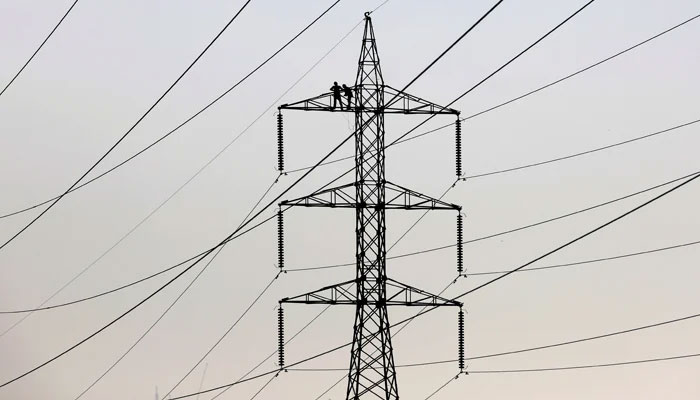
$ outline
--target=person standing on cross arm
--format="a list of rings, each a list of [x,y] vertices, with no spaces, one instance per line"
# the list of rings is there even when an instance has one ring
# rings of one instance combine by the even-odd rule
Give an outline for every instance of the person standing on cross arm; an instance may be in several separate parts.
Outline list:
[[[332,91],[333,99],[333,108],[336,108],[338,102],[339,104],[340,102],[340,109],[343,110],[343,104],[341,94],[341,88],[336,81],[330,89]]]
[[[342,86],[345,97],[346,95],[347,101],[347,109],[351,109],[350,108],[352,104],[353,92],[353,88],[349,87],[345,84],[342,85]]]

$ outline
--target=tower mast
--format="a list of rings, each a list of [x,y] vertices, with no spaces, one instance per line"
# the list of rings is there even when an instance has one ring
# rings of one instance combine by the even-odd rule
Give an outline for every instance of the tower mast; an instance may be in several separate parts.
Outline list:
[[[384,84],[372,21],[369,14],[365,12],[365,25],[353,94],[354,103],[336,109],[332,92],[279,107],[280,135],[282,110],[350,112],[355,114],[355,178],[353,183],[319,191],[301,198],[283,201],[279,206],[354,208],[356,215],[356,271],[354,279],[294,297],[282,299],[280,305],[287,303],[352,305],[356,308],[346,396],[348,400],[376,398],[391,400],[399,398],[387,306],[463,306],[460,302],[449,300],[388,278],[386,268],[386,209],[421,210],[461,210],[460,206],[437,200],[387,181],[385,175],[385,134],[384,115],[388,113],[407,114],[443,114],[460,115],[457,110],[446,108],[395,89]],[[385,104],[385,97],[391,99]]]

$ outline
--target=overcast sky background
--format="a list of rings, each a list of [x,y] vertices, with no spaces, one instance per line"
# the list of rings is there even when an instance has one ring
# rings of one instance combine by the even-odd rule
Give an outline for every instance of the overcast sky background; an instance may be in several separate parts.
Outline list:
[[[358,28],[278,103],[273,102],[362,19],[362,13],[381,4],[380,0],[343,1],[306,34],[232,93],[168,139],[114,173],[70,195],[0,253],[0,309],[33,308],[117,242],[273,103],[274,107],[200,175],[50,303],[63,302],[101,292],[161,270],[215,244],[235,228],[276,176],[275,106],[325,92],[333,81],[354,83],[362,30]],[[241,6],[243,1],[82,1],[0,101],[0,213],[4,214],[49,199],[66,189],[150,106]],[[463,123],[464,165],[468,175],[549,159],[628,139],[700,118],[700,19],[642,47],[544,91]],[[466,298],[467,356],[519,349],[616,331],[700,312],[698,245],[649,255],[587,265],[515,274]],[[700,126],[694,125],[656,137],[566,161],[459,183],[444,199],[465,207],[465,239],[507,230],[610,200],[697,171]],[[163,395],[220,336],[276,274],[276,227],[270,222],[228,245],[174,308],[119,365],[85,395],[86,399],[153,399],[156,385]],[[698,14],[698,1],[597,1],[542,43],[453,106],[465,116],[510,99],[582,68]],[[244,76],[332,3],[328,1],[254,0],[230,28],[168,96],[90,176],[109,168],[169,131]],[[700,358],[633,366],[544,373],[469,375],[448,386],[434,399],[698,399]],[[448,103],[580,7],[585,1],[506,1],[408,91],[440,104]],[[494,3],[490,1],[390,1],[372,15],[386,84],[401,88]],[[0,399],[73,399],[107,368],[159,316],[200,270],[198,266],[113,327],[59,360],[0,390]],[[134,287],[79,305],[34,314],[0,338],[0,381],[5,381],[57,354],[123,312],[173,276],[172,272]],[[693,183],[589,238],[536,264],[540,266],[616,255],[698,240],[700,183]],[[203,383],[205,388],[233,382],[276,349],[276,306],[278,299],[353,278],[353,267],[284,274],[211,356]],[[470,370],[532,368],[612,362],[699,353],[700,321],[692,320],[646,331],[554,349],[468,362]],[[658,190],[566,219],[464,246],[468,272],[512,269],[652,197]],[[353,211],[298,208],[286,213],[286,261],[289,268],[353,262]],[[449,128],[387,150],[387,179],[437,197],[454,182],[454,130]],[[1,0],[0,9],[0,86],[8,82],[72,2]],[[286,165],[291,169],[312,164],[353,130],[347,114],[285,112]],[[393,339],[396,364],[456,359],[456,311],[445,308],[421,317]],[[396,279],[437,293],[456,276],[454,247],[446,250],[389,261],[388,272]],[[351,340],[353,308],[333,307],[286,348],[289,363]],[[288,372],[273,381],[258,399],[313,399],[342,376],[344,372]],[[455,242],[455,213],[430,213],[388,255],[396,255]],[[402,399],[423,399],[458,371],[455,364],[397,370]],[[346,161],[317,170],[286,197],[306,195],[351,166]],[[390,245],[421,215],[417,212],[389,212],[386,242]],[[287,306],[286,329],[289,337],[322,309],[315,306]],[[423,119],[412,116],[389,116],[385,122],[389,142]],[[0,220],[0,236],[3,242],[37,214],[36,210]],[[344,349],[303,366],[346,368],[350,349]],[[263,378],[233,388],[219,399],[248,399],[266,382]],[[459,294],[489,278],[473,276],[451,285],[445,296]],[[203,364],[173,393],[184,394],[199,389]],[[298,176],[282,177],[269,196],[279,193]],[[396,322],[417,310],[392,308],[391,319]],[[21,317],[0,314],[0,333]],[[322,398],[344,399],[345,381]],[[424,130],[454,121],[451,117],[437,117]],[[272,358],[259,371],[276,368]],[[353,154],[349,144],[338,155]]]

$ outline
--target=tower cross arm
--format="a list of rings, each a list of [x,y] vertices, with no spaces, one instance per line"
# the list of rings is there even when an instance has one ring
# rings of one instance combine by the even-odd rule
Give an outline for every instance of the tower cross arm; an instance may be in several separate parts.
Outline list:
[[[362,208],[406,210],[461,210],[461,206],[445,202],[395,184],[387,181],[383,182],[386,195],[383,202],[358,203],[355,198],[357,183],[351,183],[318,191],[306,196],[281,202],[280,206],[324,207],[337,208]],[[378,186],[375,182],[369,182],[365,181],[363,185]]]
[[[383,87],[385,98],[389,99],[389,103],[385,104],[383,110],[385,113],[394,114],[434,114],[459,115],[461,111],[439,105],[402,91],[396,89],[385,84]]]
[[[352,305],[356,304],[356,280],[353,280],[327,286],[317,290],[292,297],[285,298],[279,301],[281,304],[286,303],[313,304],[324,304],[347,305]]]
[[[458,301],[447,299],[420,289],[404,284],[389,278],[385,280],[386,286],[386,298],[379,301],[383,304],[373,304],[375,305],[398,306],[451,306],[462,307],[462,303]],[[356,297],[356,291],[358,279],[344,282],[324,287],[316,290],[292,297],[285,298],[279,301],[282,304],[317,304],[350,305],[367,304],[372,300],[361,300]]]
[[[387,300],[386,298],[387,305],[420,306],[451,306],[462,307],[464,303],[454,300],[448,299],[402,283],[387,277]]]
[[[327,92],[320,95],[291,103],[283,104],[277,108],[280,110],[291,110],[314,111],[345,112],[354,112],[354,108],[346,106],[347,100],[343,97],[334,100],[334,96],[332,92]],[[338,101],[340,104],[337,106]]]

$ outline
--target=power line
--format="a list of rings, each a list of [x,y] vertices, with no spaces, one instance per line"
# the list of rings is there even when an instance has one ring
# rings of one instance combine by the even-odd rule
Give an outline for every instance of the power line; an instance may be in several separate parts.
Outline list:
[[[605,223],[573,239],[542,255],[526,263],[521,266],[496,277],[471,289],[456,298],[460,298],[479,290],[496,282],[514,273],[571,245],[583,239],[632,214],[646,206],[692,182],[700,176],[700,172],[662,193]]]
[[[549,367],[545,368],[523,369],[499,370],[482,370],[468,371],[469,374],[482,374],[505,373],[515,373],[538,372],[556,371],[595,368],[619,366],[667,361],[699,357],[700,353],[696,353],[692,354],[689,354],[674,356],[637,360],[608,363],[571,366]]]
[[[451,299],[453,301],[461,298],[496,282],[501,279],[561,250],[612,224],[658,200],[673,192],[700,177],[699,173],[684,181],[670,189],[620,215],[605,223],[593,229],[522,265],[508,272],[467,291]],[[285,368],[291,368],[314,359],[318,358],[336,351],[348,346],[353,343],[350,342],[333,348],[290,364]],[[436,309],[437,307],[433,306],[412,316],[390,325],[388,328],[392,328],[409,322],[420,316]],[[174,398],[173,400],[184,398],[234,385],[236,383],[205,390],[200,392]],[[254,379],[275,373],[276,369],[250,378],[248,379]],[[470,359],[477,359],[475,357]]]
[[[468,116],[460,119],[462,122],[487,113],[517,101],[562,82],[616,58],[674,30],[700,17],[700,13],[655,35],[614,54],[556,80],[511,99]],[[467,179],[509,172],[513,170],[528,168],[560,160],[558,159],[553,159],[549,161],[536,163],[515,168],[488,172],[476,175],[466,176]],[[410,137],[399,140],[394,144],[399,144],[416,139],[441,130],[454,125],[453,122]],[[606,147],[597,150],[585,152],[565,157],[561,157],[562,160],[606,149]],[[349,156],[332,160],[322,165],[327,165],[350,159],[354,156]],[[298,169],[288,170],[287,173],[293,173],[303,171],[309,167],[303,167]],[[660,134],[666,132],[657,132]],[[668,128],[671,130],[676,128]],[[616,147],[614,145],[609,147]]]
[[[0,97],[6,91],[24,70],[42,48],[46,42],[47,42],[62,23],[75,6],[79,0],[75,0],[53,28],[37,48],[23,65],[0,92]]]
[[[392,98],[388,103],[389,103],[401,93],[402,93],[415,82],[428,70],[433,66],[446,54],[453,48],[470,32],[477,26],[496,8],[501,4],[503,0],[499,0],[495,5],[491,7],[488,11],[471,26],[426,67],[401,90],[396,94]],[[316,166],[308,171],[304,176],[305,176],[314,169],[352,137],[357,133],[355,131],[341,142],[340,144],[323,159],[318,162]],[[370,123],[376,116],[376,114],[366,121],[357,129],[361,129],[366,125]],[[342,175],[334,180],[334,181],[345,175],[344,173]]]
[[[450,379],[440,386],[428,396],[425,400],[428,400],[433,397],[441,391],[451,383],[458,379],[459,375],[452,377]]]
[[[236,236],[241,230],[253,221],[267,209],[289,192],[293,188],[310,174],[315,168],[326,160],[331,156],[354,136],[356,132],[353,132],[344,139],[317,162],[316,166],[307,171],[260,210],[244,222],[236,229],[217,245],[213,247],[186,268],[139,302],[111,321],[67,349],[61,352],[48,360],[10,380],[0,384],[0,388],[18,380],[28,375],[45,366],[68,353],[94,337],[111,326],[143,304],[183,275],[200,262],[207,256],[216,249],[224,245],[229,241],[241,235]],[[392,97],[389,103],[414,83],[448,52],[485,18],[487,13],[457,39],[433,61],[426,67],[414,78]],[[362,128],[373,121],[375,117],[370,117],[358,130]],[[260,222],[256,227],[272,218]],[[504,0],[500,0],[497,5]],[[243,234],[251,230],[249,230],[242,233]],[[589,3],[596,0],[591,0]],[[489,12],[490,13],[495,6]]]
[[[206,358],[224,339],[237,325],[247,314],[279,277],[283,271],[280,270],[275,276],[255,298],[239,317],[233,322],[225,332],[215,343],[190,369],[163,397],[166,398],[171,394],[173,390],[179,386]]]
[[[620,56],[672,31],[700,17],[700,13],[655,35],[614,54],[556,80],[514,98],[463,118],[460,120],[465,121],[471,119],[499,108],[517,101],[548,88],[571,78],[598,66],[604,63]],[[401,141],[401,143],[429,134],[448,127],[455,124],[451,123]],[[477,176],[469,176],[466,178],[472,178]]]
[[[465,176],[464,179],[471,179],[483,177],[530,168],[556,162],[578,157],[623,145],[649,138],[666,133],[698,123],[700,119],[697,119],[692,121],[654,132],[649,134],[630,139],[604,146],[584,151],[546,160],[518,166],[504,169],[491,171],[472,175]]]
[[[699,14],[640,42],[617,53],[579,70],[531,91],[461,119],[463,121],[471,119],[517,101],[562,82],[602,64],[641,46],[676,29],[700,17]],[[58,198],[58,196],[28,207],[1,215],[0,219],[26,212],[46,204]],[[396,144],[403,143],[418,138],[454,125],[454,123],[450,123],[445,125],[414,136],[397,141]],[[321,165],[333,164],[340,161],[352,159],[352,155],[327,162]],[[82,187],[105,175],[103,174],[74,188],[73,191]],[[296,173],[311,167],[305,167],[287,171],[287,173]],[[491,175],[498,173],[509,172],[506,170],[489,172],[484,174]],[[518,169],[528,168],[531,166],[524,166]],[[467,176],[467,178],[474,178],[478,176]],[[111,172],[109,169],[105,174]],[[548,163],[544,161],[542,164]],[[538,162],[534,164],[540,165]]]
[[[140,123],[180,81],[200,59],[237,18],[252,0],[247,0],[244,4],[228,22],[200,53],[168,88],[114,144],[65,191],[51,202],[47,208],[46,208],[16,233],[7,240],[0,246],[0,250],[10,243],[38,220],[74,188],[124,140]]]
[[[672,324],[698,318],[700,317],[700,313],[695,314],[636,327],[622,330],[615,331],[603,334],[550,344],[522,349],[515,350],[470,357],[466,358],[466,360],[476,360],[503,356],[523,353],[547,349],[586,342],[616,336],[622,335]]]
[[[91,383],[75,398],[75,400],[80,399],[84,395],[99,382],[121,362],[155,327],[185,294],[188,289],[194,284],[209,265],[220,253],[224,248],[222,245],[213,256],[198,273],[188,284],[186,287],[175,299],[147,329],[147,330],[136,339],[127,350],[120,355],[110,366]]]
[[[591,4],[592,4],[594,0],[590,0],[590,1],[580,8],[570,16],[562,22],[556,26],[535,42],[503,65],[478,83],[466,92],[461,95],[456,99],[450,103],[445,106],[448,107],[452,104],[460,99],[500,71],[515,60],[537,44],[580,12]],[[498,5],[500,4],[500,0],[492,9],[464,34],[457,40],[460,40],[475,26]],[[429,120],[432,116],[422,122],[399,138],[400,139],[408,134]],[[309,172],[317,167],[326,160],[322,159],[310,170],[305,173],[304,176]],[[216,390],[223,388],[227,388],[232,385],[225,385],[214,389],[207,390],[209,391]],[[343,143],[349,139],[348,136],[336,149],[340,147]],[[403,92],[408,86],[407,84],[399,93]],[[441,54],[438,59],[442,57],[446,52],[447,50]],[[425,71],[425,70],[418,75],[419,78]],[[454,44],[448,48],[448,50],[452,48]],[[413,83],[415,79],[409,83],[409,85]],[[435,61],[429,65],[432,66],[435,62]],[[288,366],[294,366],[294,364]],[[388,102],[391,103],[391,100]]]
[[[165,316],[185,294],[209,266],[219,255],[226,245],[218,248],[212,257],[192,280],[180,293],[176,298],[161,314],[141,336],[115,361],[111,365],[108,369],[95,380],[74,399],[78,400],[103,378],[133,350],[151,331]],[[267,291],[273,283],[279,277],[280,271],[270,282],[245,310],[242,314],[233,324],[227,333],[231,331]],[[250,210],[243,218],[242,224],[255,210],[268,194],[273,187],[278,181],[279,176],[269,186],[260,197]]]
[[[289,339],[285,342],[285,346],[291,342],[299,335],[304,331],[312,324],[323,314],[332,306],[328,305],[306,324],[299,330]],[[277,354],[277,349],[269,355],[252,368],[237,381],[238,382],[246,378],[276,354]],[[228,386],[223,390],[209,400],[214,400],[228,391],[228,390],[234,386]]]
[[[688,178],[699,173],[700,171],[698,171],[661,183],[629,194],[584,208],[573,211],[554,217],[515,228],[463,241],[462,244],[469,244],[520,231],[570,217],[630,198],[668,185]],[[387,260],[408,257],[446,249],[457,246],[455,244],[449,244],[425,249],[417,251],[387,257]],[[290,272],[306,271],[353,266],[355,263],[339,263],[314,267],[292,268],[286,270]]]
[[[134,159],[186,125],[216,103],[241,84],[270,61],[310,28],[341,1],[337,0],[315,19],[255,68],[233,85],[190,117],[158,139],[141,150],[117,164],[96,176],[75,187],[63,194],[34,205],[0,216],[0,218],[3,218],[22,213],[52,202],[101,178]],[[248,128],[245,129],[239,136],[243,134]],[[231,143],[225,147],[230,147]],[[233,141],[237,140],[238,136]]]
[[[319,64],[359,26],[362,21],[362,19],[320,58],[310,67],[286,90],[274,101],[231,141],[206,163],[194,174],[160,204],[109,248],[56,291],[39,305],[35,310],[36,311],[55,307],[44,308],[45,305],[96,264],[156,213],[175,196],[199,175],[239,138],[246,132],[280,100],[284,96],[290,91],[314,69]],[[115,289],[92,296],[79,301],[89,300],[93,298],[102,296],[128,287],[166,272],[192,260],[203,253],[198,255],[150,276]],[[34,311],[26,310],[28,314],[24,316],[0,334],[0,337],[2,337],[21,323]],[[2,218],[32,209],[34,206],[17,212],[0,216]],[[320,18],[323,14],[306,27],[307,29]],[[74,302],[63,303],[63,305],[75,304]],[[37,207],[46,203],[46,202],[36,205]],[[81,187],[88,183],[84,183]]]
[[[573,262],[537,267],[528,268],[518,271],[519,272],[546,270],[595,263],[620,259],[650,254],[658,252],[681,248],[700,244],[700,241],[693,241],[670,246],[640,251],[636,252],[617,255]],[[469,276],[481,276],[498,274],[502,274],[508,271],[490,271],[486,272],[476,272],[468,273]]]

